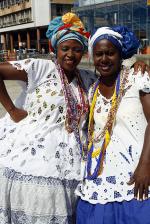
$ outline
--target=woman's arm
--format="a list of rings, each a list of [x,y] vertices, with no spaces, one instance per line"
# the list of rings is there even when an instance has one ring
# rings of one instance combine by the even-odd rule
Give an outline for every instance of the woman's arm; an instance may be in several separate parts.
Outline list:
[[[21,109],[15,107],[15,106],[8,93],[5,85],[4,80],[19,80],[27,82],[27,73],[23,70],[18,70],[14,68],[11,64],[7,63],[3,63],[1,64],[0,65],[0,102],[4,107],[6,110],[10,115],[12,119],[16,122],[18,122],[27,116],[27,112]]]
[[[139,200],[147,199],[148,198],[148,194],[150,183],[150,94],[145,94],[147,93],[140,92],[140,97],[143,108],[144,113],[148,123],[146,129],[144,139],[143,149],[140,158],[138,165],[134,173],[134,174],[129,182],[129,184],[135,184],[134,194],[135,198],[139,198]]]

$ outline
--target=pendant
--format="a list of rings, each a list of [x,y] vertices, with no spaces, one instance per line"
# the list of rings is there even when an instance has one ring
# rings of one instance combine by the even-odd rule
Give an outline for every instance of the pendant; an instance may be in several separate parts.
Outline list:
[[[71,119],[70,119],[67,117],[66,116],[65,125],[66,129],[68,133],[72,133],[73,131],[71,127],[70,128]],[[69,121],[70,121],[70,122],[69,123]]]
[[[68,126],[66,126],[66,129],[68,133],[72,133],[74,131]]]

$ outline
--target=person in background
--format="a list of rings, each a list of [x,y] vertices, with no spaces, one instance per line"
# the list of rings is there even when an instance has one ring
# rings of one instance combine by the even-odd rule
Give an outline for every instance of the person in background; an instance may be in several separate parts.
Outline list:
[[[45,54],[45,49],[46,48],[42,47],[41,52],[43,54]]]
[[[122,65],[122,60],[130,58],[137,50],[139,46],[139,42],[133,33],[123,26],[116,27],[103,27],[98,29],[89,41],[89,52],[94,61],[94,65],[98,73],[98,79],[90,89],[89,94],[90,109],[88,131],[88,151],[85,163],[85,178],[78,186],[76,193],[80,198],[77,209],[77,224],[146,224],[150,224],[150,188],[149,190],[150,182],[150,77],[146,71],[143,77],[140,71],[135,76],[134,69],[130,69]]]

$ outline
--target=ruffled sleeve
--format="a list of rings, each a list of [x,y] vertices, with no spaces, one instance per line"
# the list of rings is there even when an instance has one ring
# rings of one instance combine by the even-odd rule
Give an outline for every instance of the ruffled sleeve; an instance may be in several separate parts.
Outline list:
[[[55,65],[52,61],[48,60],[38,59],[34,59],[30,58],[32,59],[28,59],[17,61],[12,61],[9,63],[18,70],[25,70],[27,74],[28,78],[28,82],[27,91],[31,91],[32,90],[38,86],[43,82],[45,81],[47,76],[52,72],[55,70]]]

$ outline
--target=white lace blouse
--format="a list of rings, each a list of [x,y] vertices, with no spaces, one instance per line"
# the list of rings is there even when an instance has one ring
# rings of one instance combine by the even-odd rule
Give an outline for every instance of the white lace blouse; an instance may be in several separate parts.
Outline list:
[[[42,176],[49,177],[49,176],[63,179],[63,178],[81,180],[81,158],[79,146],[76,141],[74,133],[68,133],[65,128],[66,108],[65,99],[62,88],[60,77],[54,63],[50,60],[34,59],[26,59],[26,60],[10,62],[16,69],[25,70],[28,76],[28,87],[23,83],[23,91],[16,102],[17,106],[24,108],[28,112],[28,116],[18,123],[14,123],[10,118],[8,114],[0,120],[0,166],[11,168],[26,175]],[[75,79],[71,84],[78,98],[77,85]],[[80,125],[80,131],[82,128],[84,121],[84,117],[82,117]],[[81,131],[80,132],[81,139],[83,136],[83,132]],[[86,80],[87,71],[84,74]]]
[[[104,168],[102,174],[98,178],[93,180],[89,180],[85,179],[78,187],[76,193],[84,200],[88,201],[93,204],[99,203],[104,204],[108,202],[130,200],[134,198],[133,191],[134,185],[129,186],[127,184],[137,165],[140,157],[143,145],[145,131],[147,124],[143,111],[139,96],[139,91],[142,90],[143,92],[150,93],[150,79],[147,73],[143,77],[140,72],[136,75],[133,74],[133,69],[131,69],[125,87],[125,91],[116,116],[116,122],[113,131],[112,135],[111,140],[107,148],[104,163]],[[94,112],[95,130],[95,135],[98,135],[103,128],[107,118],[108,112],[110,108],[111,104],[111,99],[108,99],[103,96],[99,94],[96,104]],[[92,158],[92,172],[95,167],[96,163],[96,158]],[[101,146],[100,142],[94,144],[94,150]],[[91,99],[91,90],[89,96]],[[85,164],[83,162],[83,170]]]

